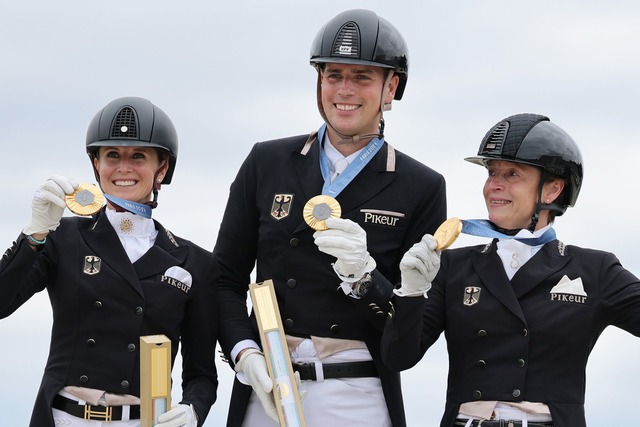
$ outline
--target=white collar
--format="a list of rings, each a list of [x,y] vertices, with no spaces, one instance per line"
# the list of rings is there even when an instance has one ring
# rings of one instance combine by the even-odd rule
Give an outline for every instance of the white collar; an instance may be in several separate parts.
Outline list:
[[[117,212],[114,210],[106,208],[106,213],[109,220],[118,235],[122,237],[151,237],[156,231],[154,222],[152,219],[143,217],[129,212]]]
[[[324,149],[327,156],[331,164],[332,172],[335,172],[335,163],[342,159],[346,159],[349,164],[357,157],[364,147],[352,154],[346,157],[341,154],[335,147],[331,142],[326,133],[325,134],[323,144]]]

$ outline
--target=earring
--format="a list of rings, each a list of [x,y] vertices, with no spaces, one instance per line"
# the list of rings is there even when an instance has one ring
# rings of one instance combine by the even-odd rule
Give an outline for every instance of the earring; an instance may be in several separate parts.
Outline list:
[[[550,199],[547,198],[546,200],[546,204],[549,204],[550,203]]]

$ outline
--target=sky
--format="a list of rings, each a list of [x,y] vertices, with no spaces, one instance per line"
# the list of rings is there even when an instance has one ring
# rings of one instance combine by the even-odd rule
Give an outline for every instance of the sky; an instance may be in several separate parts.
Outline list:
[[[310,43],[321,25],[343,10],[362,7],[373,10],[400,29],[410,49],[409,79],[404,97],[386,114],[386,139],[397,149],[441,172],[447,180],[448,214],[466,219],[486,217],[481,191],[486,171],[462,159],[475,154],[485,132],[504,117],[525,112],[547,115],[577,141],[585,163],[585,179],[577,204],[555,222],[558,238],[565,243],[614,252],[629,271],[640,274],[634,217],[640,205],[636,191],[639,154],[640,43],[640,3],[631,0],[593,1],[433,0],[363,1],[351,0],[305,3],[289,0],[227,2],[146,0],[66,1],[25,0],[0,4],[0,146],[3,152],[0,174],[0,246],[9,247],[29,220],[31,198],[36,188],[51,174],[67,175],[81,182],[95,182],[84,147],[86,128],[94,114],[111,100],[124,96],[145,96],[172,117],[181,143],[173,182],[162,189],[154,217],[175,233],[211,250],[214,246],[230,184],[254,142],[310,132],[322,125],[315,101],[316,73],[308,64]],[[52,311],[44,291],[0,323],[0,426],[27,426],[48,353]],[[637,405],[640,370],[636,361],[640,342],[629,333],[608,327],[593,350],[587,370],[586,415],[590,426],[618,425],[626,421]],[[437,426],[443,411],[446,387],[447,353],[442,337],[417,366],[402,374],[408,426]],[[232,370],[218,359],[220,394],[204,426],[224,426],[232,381]],[[484,243],[486,239],[462,236],[453,247]],[[180,396],[178,365],[174,370],[174,400]]]

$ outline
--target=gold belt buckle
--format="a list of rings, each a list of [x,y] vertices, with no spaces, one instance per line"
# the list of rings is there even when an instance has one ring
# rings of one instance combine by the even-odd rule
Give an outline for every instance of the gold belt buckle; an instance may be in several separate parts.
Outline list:
[[[92,405],[84,405],[84,420],[103,420],[108,422],[112,421],[112,414],[113,408],[109,406],[106,406],[104,411],[92,410]]]

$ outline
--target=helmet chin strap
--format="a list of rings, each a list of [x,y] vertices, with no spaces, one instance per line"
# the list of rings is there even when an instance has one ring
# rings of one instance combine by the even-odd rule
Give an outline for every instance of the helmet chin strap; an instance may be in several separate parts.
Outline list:
[[[320,114],[326,124],[343,139],[336,141],[336,145],[353,144],[359,144],[362,140],[375,138],[384,139],[385,120],[384,122],[383,112],[391,110],[391,103],[385,104],[384,101],[384,92],[394,74],[395,73],[391,70],[388,74],[382,87],[380,105],[380,119],[378,129],[378,133],[363,134],[357,135],[346,135],[338,131],[330,122],[326,116],[322,102],[321,81],[321,70],[318,66],[317,93],[317,103]]]
[[[162,179],[159,178],[162,168],[156,172],[156,173],[154,177],[154,184],[152,192],[153,194],[153,198],[151,201],[144,203],[144,204],[149,206],[152,210],[153,209],[157,208],[158,204],[157,200],[158,198],[159,191],[161,188],[162,183]]]

